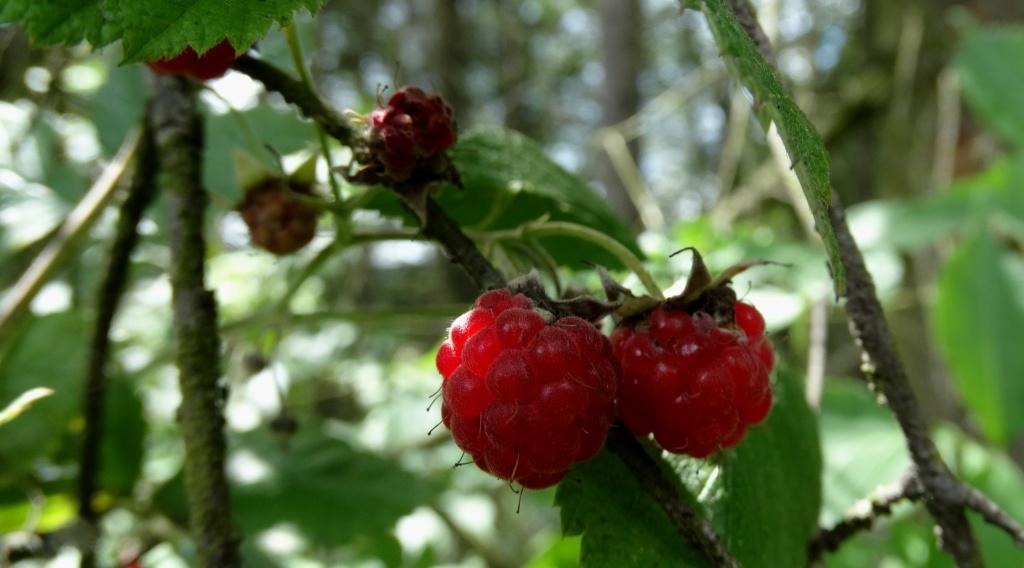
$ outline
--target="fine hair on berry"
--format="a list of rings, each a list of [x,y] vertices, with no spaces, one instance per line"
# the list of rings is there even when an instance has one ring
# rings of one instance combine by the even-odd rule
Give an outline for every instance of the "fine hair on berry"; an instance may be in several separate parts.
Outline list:
[[[621,374],[610,343],[593,324],[575,316],[556,319],[538,309],[527,297],[502,289],[480,295],[473,308],[454,320],[435,360],[443,379],[442,419],[458,446],[471,456],[481,470],[532,490],[558,484],[573,464],[594,457],[603,446],[615,412],[614,402]]]

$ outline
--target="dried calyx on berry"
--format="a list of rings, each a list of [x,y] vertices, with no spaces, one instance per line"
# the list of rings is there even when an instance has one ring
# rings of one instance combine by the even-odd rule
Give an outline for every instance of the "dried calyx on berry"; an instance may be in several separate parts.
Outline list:
[[[428,183],[433,181],[450,180],[454,174],[445,152],[455,144],[457,132],[453,111],[440,96],[428,94],[421,89],[409,86],[396,91],[386,103],[378,106],[370,115],[367,121],[368,128],[364,136],[365,146],[356,156],[363,168],[351,176],[353,180],[373,183],[384,181],[401,184],[409,182]]]
[[[251,244],[276,255],[292,254],[307,245],[315,236],[319,211],[308,200],[315,197],[312,186],[315,176],[316,155],[312,156],[291,175],[286,177],[272,173],[253,158],[239,151],[235,156],[236,175],[245,189],[245,196],[236,208],[249,229]]]
[[[503,289],[483,293],[472,308],[454,321],[435,361],[443,379],[442,419],[457,444],[481,470],[527,488],[544,488],[558,483],[574,463],[590,459],[601,450],[614,416],[614,402],[621,375],[609,342],[592,323],[576,316],[558,317],[538,307],[526,296]]]
[[[173,74],[190,76],[200,81],[205,81],[223,76],[235,61],[237,57],[236,48],[225,38],[215,46],[201,54],[197,53],[192,47],[188,47],[175,57],[146,62],[147,66],[156,74]]]
[[[734,447],[743,439],[749,426],[764,421],[773,403],[769,376],[774,364],[773,348],[765,335],[765,323],[760,313],[751,305],[738,300],[727,280],[749,265],[740,265],[715,279],[711,278],[698,253],[694,250],[694,267],[684,293],[655,307],[623,318],[610,338],[623,370],[623,379],[618,398],[618,416],[636,436],[652,435],[666,451],[703,458],[718,450]]]

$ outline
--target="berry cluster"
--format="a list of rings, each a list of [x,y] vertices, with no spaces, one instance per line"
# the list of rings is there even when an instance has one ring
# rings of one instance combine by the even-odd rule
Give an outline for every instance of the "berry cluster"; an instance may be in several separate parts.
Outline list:
[[[550,321],[525,296],[498,289],[481,295],[472,309],[455,320],[437,355],[436,366],[444,378],[442,417],[458,446],[473,457],[477,467],[499,478],[514,481],[527,488],[546,488],[560,481],[574,463],[589,459],[600,451],[615,414],[615,397],[621,375],[609,341],[588,321],[572,316]]]
[[[178,55],[172,58],[146,62],[147,66],[154,72],[158,74],[176,74],[190,76],[200,81],[205,81],[223,76],[235,61],[236,57],[236,50],[229,41],[225,39],[201,55],[196,52],[192,47],[188,47]]]
[[[417,87],[406,87],[394,93],[385,105],[373,111],[370,117],[370,147],[373,158],[382,165],[387,174],[395,181],[406,181],[417,169],[433,169],[439,165],[438,158],[455,143],[456,127],[452,110],[440,96],[427,94]]]
[[[702,458],[721,448],[733,448],[744,436],[749,425],[762,421],[770,410],[772,402],[769,374],[774,363],[772,347],[764,335],[765,325],[761,314],[750,304],[737,303],[722,325],[712,316],[702,312],[694,314],[657,308],[641,321],[619,326],[612,335],[614,350],[623,368],[623,378],[618,401],[619,416],[633,433],[640,436],[651,434],[665,450]]]
[[[238,209],[249,230],[251,242],[256,246],[277,255],[285,255],[293,253],[302,248],[312,240],[316,231],[318,211],[311,205],[303,201],[300,196],[313,194],[309,187],[279,179],[271,179],[249,190]]]

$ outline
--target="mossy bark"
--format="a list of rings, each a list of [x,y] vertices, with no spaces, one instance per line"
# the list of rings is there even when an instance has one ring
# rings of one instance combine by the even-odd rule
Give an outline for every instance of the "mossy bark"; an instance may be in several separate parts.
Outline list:
[[[181,77],[156,77],[153,84],[154,96],[152,122],[160,164],[159,185],[166,194],[171,255],[170,271],[173,299],[174,338],[182,401],[179,411],[179,420],[185,444],[185,478],[191,528],[197,551],[198,565],[204,567],[232,567],[241,565],[238,548],[240,538],[231,518],[228,483],[225,474],[226,448],[223,413],[226,392],[220,384],[220,343],[218,334],[216,302],[213,293],[204,287],[205,267],[204,215],[209,200],[201,181],[203,130],[197,107],[196,86]]]

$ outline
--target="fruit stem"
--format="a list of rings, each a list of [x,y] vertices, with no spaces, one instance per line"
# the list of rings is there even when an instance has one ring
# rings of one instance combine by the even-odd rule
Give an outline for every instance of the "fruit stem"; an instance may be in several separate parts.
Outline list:
[[[635,273],[650,295],[662,301],[664,296],[656,281],[637,256],[621,243],[603,233],[585,226],[563,221],[542,221],[524,225],[520,228],[508,231],[498,231],[490,232],[488,236],[492,239],[519,239],[527,237],[562,236],[573,237],[590,242],[602,248],[614,256],[630,270]]]
[[[312,92],[316,92],[308,70],[305,65],[302,48],[293,22],[284,27],[285,34],[294,65],[302,83]],[[342,194],[340,185],[335,175],[327,138],[319,123],[314,121],[314,127],[316,131],[321,151],[327,165],[327,175],[334,199],[338,203],[342,203]],[[339,228],[342,223],[338,222]]]

